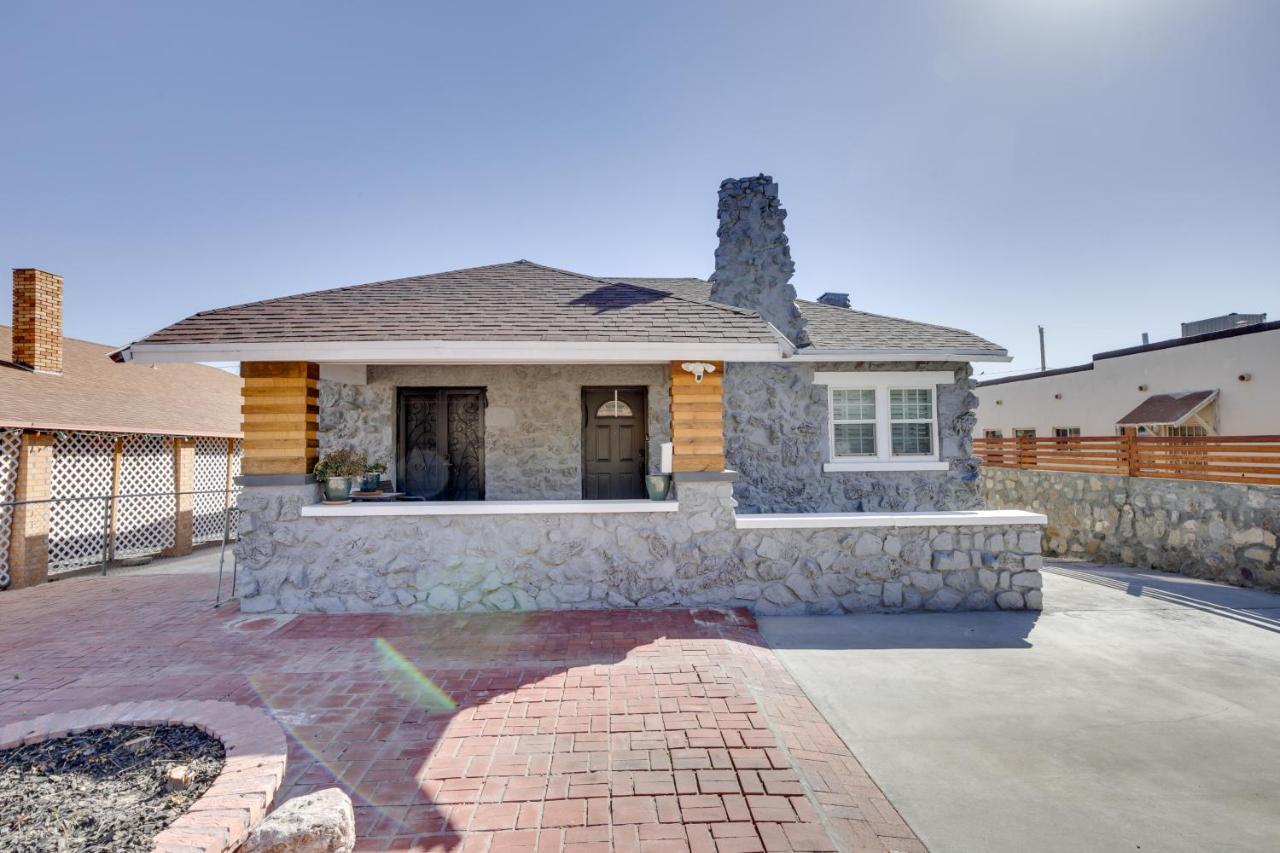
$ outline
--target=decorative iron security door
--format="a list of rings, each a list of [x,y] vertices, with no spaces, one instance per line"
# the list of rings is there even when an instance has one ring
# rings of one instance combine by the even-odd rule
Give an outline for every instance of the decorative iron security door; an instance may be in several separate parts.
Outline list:
[[[432,500],[484,500],[484,423],[485,391],[477,388],[401,388],[398,397],[398,431],[397,470],[400,490],[410,495]]]

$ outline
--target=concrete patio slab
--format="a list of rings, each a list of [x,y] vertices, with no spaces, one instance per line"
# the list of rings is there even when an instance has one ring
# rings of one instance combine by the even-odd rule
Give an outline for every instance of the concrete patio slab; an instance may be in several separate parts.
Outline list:
[[[289,757],[281,799],[339,784],[354,797],[360,850],[591,851],[924,851],[911,830],[764,643],[748,613],[736,611],[620,611],[434,615],[312,614],[289,617],[238,614],[235,605],[214,610],[211,574],[152,572],[69,579],[0,596],[0,724],[73,708],[142,699],[217,699],[265,709],[289,733]]]
[[[1280,785],[1280,596],[1155,572],[1061,562],[1045,571],[1044,612],[889,615],[763,619],[761,632],[930,849],[937,853],[1025,853],[1029,851],[1280,851],[1280,813],[1274,793]]]

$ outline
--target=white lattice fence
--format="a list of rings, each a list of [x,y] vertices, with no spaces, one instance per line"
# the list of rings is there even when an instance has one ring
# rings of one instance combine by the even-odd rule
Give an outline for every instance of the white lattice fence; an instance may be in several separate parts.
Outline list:
[[[0,430],[0,589],[6,588],[10,582],[8,559],[13,511],[11,506],[4,505],[13,500],[15,494],[21,443],[21,430]]]
[[[201,437],[196,440],[195,459],[194,488],[197,493],[194,497],[193,542],[198,543],[221,540],[224,530],[224,510],[226,506],[226,497],[223,491],[228,485],[227,464],[231,464],[231,479],[240,474],[240,440],[233,440],[232,453],[228,455],[228,438]],[[230,534],[234,539],[237,525],[237,511],[234,500],[239,489],[232,482]]]
[[[175,540],[175,512],[173,454],[172,437],[160,435],[130,435],[123,438],[115,552],[115,557],[128,557],[156,553],[173,545]]]
[[[51,507],[49,551],[49,569],[51,573],[73,569],[99,562],[102,556],[104,528],[104,500],[71,500],[88,496],[105,496],[111,493],[115,436],[98,433],[70,432],[57,434],[54,441],[51,471],[51,496],[54,500]]]

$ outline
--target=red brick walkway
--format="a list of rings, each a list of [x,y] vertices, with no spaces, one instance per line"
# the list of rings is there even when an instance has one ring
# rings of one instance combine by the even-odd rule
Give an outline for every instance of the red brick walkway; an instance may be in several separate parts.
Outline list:
[[[622,851],[922,851],[923,846],[761,640],[748,614],[713,611],[650,611],[422,616],[330,615],[266,618],[210,609],[211,578],[173,575],[76,579],[0,596],[0,724],[51,711],[143,698],[219,699],[265,707],[290,733],[290,756],[282,799],[338,783],[354,796],[362,850]]]

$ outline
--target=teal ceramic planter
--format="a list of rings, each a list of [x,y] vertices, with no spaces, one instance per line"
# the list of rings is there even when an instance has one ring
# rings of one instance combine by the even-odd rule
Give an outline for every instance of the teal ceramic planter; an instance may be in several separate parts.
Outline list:
[[[670,476],[665,474],[652,474],[645,477],[645,484],[650,500],[655,501],[666,501],[670,488]]]

